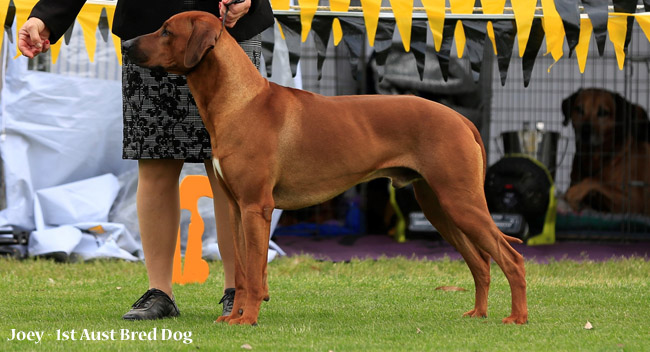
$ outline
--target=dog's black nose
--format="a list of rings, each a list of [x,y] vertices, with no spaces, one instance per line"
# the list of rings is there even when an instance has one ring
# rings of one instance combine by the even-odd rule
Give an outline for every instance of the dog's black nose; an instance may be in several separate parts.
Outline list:
[[[590,123],[585,123],[580,127],[579,132],[579,137],[584,141],[589,141],[590,138],[592,133],[592,127]]]
[[[128,53],[130,49],[135,41],[135,39],[131,39],[122,42],[122,51],[124,54]]]

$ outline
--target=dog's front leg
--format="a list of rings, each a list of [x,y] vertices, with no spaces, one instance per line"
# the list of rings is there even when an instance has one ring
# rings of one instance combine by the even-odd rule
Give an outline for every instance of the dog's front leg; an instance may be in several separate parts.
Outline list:
[[[593,178],[588,178],[569,188],[565,194],[565,198],[571,207],[576,211],[583,210],[586,206],[598,211],[613,212],[624,212],[624,208],[625,196],[621,188],[613,184],[605,184]]]
[[[583,207],[582,203],[584,199],[590,192],[598,187],[599,183],[595,180],[591,178],[587,178],[576,184],[570,187],[565,194],[565,198],[566,200],[574,211],[580,211]]]
[[[273,206],[265,206],[263,202],[254,204],[240,206],[243,234],[244,250],[239,252],[244,263],[242,263],[243,275],[237,275],[244,279],[245,296],[242,309],[243,313],[241,317],[229,319],[229,324],[256,325],[262,300],[268,297],[268,287],[266,284],[266,271],[268,252],[268,246],[271,216],[273,210]],[[235,298],[235,306],[239,305],[237,295]],[[237,289],[239,290],[239,283]]]

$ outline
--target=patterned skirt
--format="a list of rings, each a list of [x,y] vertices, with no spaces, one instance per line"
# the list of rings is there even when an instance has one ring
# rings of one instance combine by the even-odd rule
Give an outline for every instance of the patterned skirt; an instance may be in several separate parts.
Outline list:
[[[188,162],[202,162],[207,159],[211,159],[211,149],[209,136],[199,115],[197,107],[188,87],[184,76],[143,68],[129,62],[124,54],[122,70],[123,110],[123,159],[182,159]],[[261,48],[261,34],[239,43],[251,60],[259,69]]]

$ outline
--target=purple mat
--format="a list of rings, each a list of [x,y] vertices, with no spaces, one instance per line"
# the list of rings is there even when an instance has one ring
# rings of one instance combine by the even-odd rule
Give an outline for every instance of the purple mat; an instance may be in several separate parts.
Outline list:
[[[358,236],[308,237],[296,236],[275,236],[274,241],[289,255],[309,254],[317,259],[335,261],[346,261],[356,257],[361,259],[370,258],[376,259],[382,256],[391,257],[404,256],[402,257],[436,260],[447,256],[451,259],[462,259],[452,246],[443,241],[434,239],[409,239],[404,243],[396,243],[391,236],[383,235],[360,235]],[[574,260],[596,260],[601,261],[614,258],[629,257],[640,257],[650,260],[650,242],[620,243],[560,242],[552,245],[537,246],[513,245],[526,259],[531,259],[543,263],[553,260],[569,259]]]

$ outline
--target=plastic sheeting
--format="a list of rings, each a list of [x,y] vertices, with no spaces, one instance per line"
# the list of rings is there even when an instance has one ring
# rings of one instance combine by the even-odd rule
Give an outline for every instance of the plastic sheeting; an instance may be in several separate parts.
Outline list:
[[[105,174],[119,175],[135,167],[137,162],[121,160],[121,119],[121,82],[71,77],[27,70],[27,58],[20,57],[14,60],[9,59],[1,96],[2,114],[2,128],[0,140],[0,149],[5,175],[7,199],[7,208],[0,212],[0,227],[9,225],[29,229],[36,229],[33,204],[36,191]],[[102,190],[96,188],[97,198]]]
[[[120,188],[117,176],[135,168],[138,163],[121,159],[122,118],[121,95],[121,82],[59,75],[27,70],[27,58],[10,59],[15,55],[15,47],[10,45],[1,98],[2,126],[0,133],[0,154],[2,158],[6,188],[7,207],[0,212],[0,227],[16,227],[33,231],[30,237],[29,254],[34,255],[53,253],[69,255],[75,253],[85,259],[100,257],[115,257],[137,261],[135,254],[140,247],[123,224],[109,223],[108,214]]]
[[[111,174],[106,174],[101,176],[36,191],[34,205],[34,212],[36,231],[31,232],[28,250],[29,255],[34,256],[55,254],[58,258],[63,259],[76,255],[85,260],[100,258],[118,258],[134,261],[139,259],[133,253],[140,253],[141,246],[135,240],[124,224],[108,223],[108,215],[120,189],[118,178]]]
[[[0,211],[0,228],[10,227],[34,230],[30,237],[29,254],[34,255],[54,254],[58,257],[80,256],[83,260],[110,256],[134,261],[141,256],[135,201],[135,192],[137,181],[137,162],[121,159],[122,120],[121,81],[74,77],[27,70],[27,59],[23,57],[12,59],[15,55],[15,46],[8,44],[9,53],[2,86],[0,125],[0,154],[5,178],[7,207]],[[212,201],[206,198],[199,201],[199,210],[206,226],[203,238],[204,258],[219,259]],[[203,164],[188,165],[183,169],[184,174],[204,173]],[[182,211],[181,238],[186,238],[189,213]],[[269,259],[284,253],[276,244],[270,241]],[[273,230],[281,212],[274,212]],[[283,74],[273,78],[280,80],[287,75]]]

